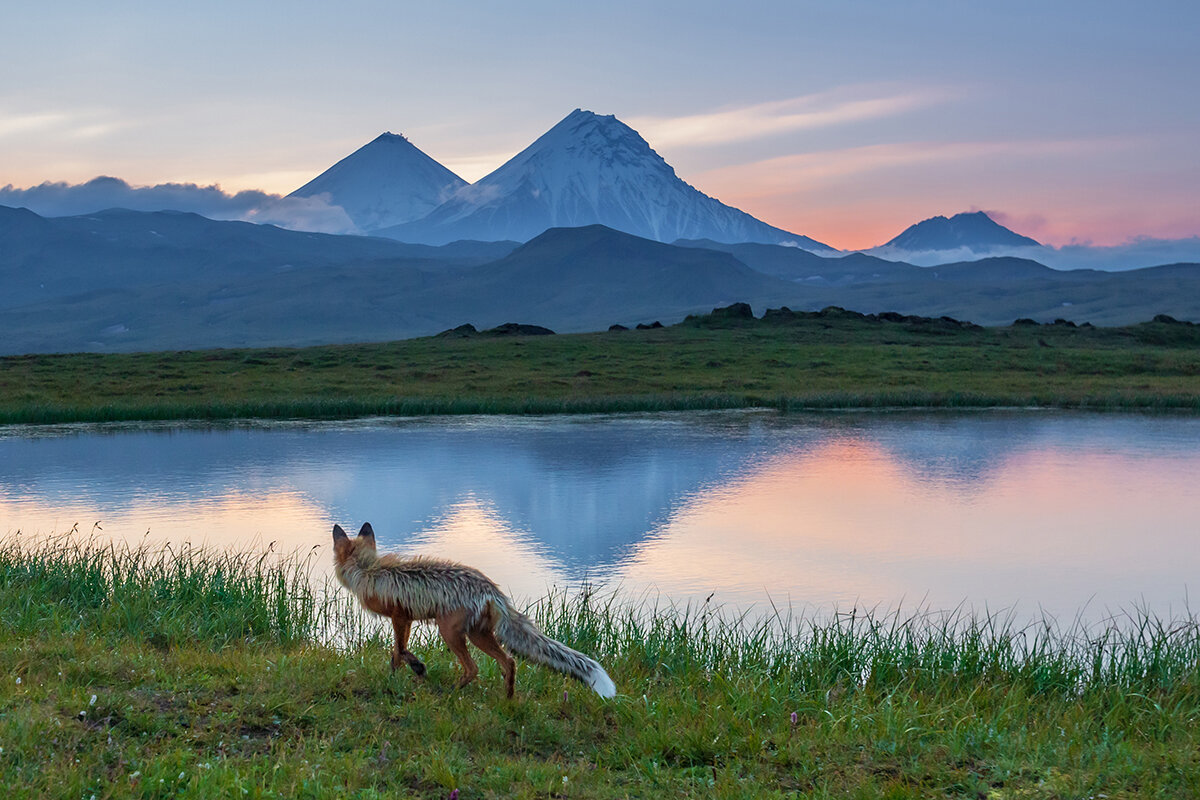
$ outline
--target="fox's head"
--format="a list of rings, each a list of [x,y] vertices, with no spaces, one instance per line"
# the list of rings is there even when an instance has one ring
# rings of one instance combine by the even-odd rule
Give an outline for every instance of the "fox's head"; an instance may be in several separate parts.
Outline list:
[[[374,533],[370,523],[364,523],[357,536],[351,539],[339,525],[335,524],[333,530],[334,560],[336,564],[341,565],[353,560],[357,561],[374,559],[376,555],[376,543]]]

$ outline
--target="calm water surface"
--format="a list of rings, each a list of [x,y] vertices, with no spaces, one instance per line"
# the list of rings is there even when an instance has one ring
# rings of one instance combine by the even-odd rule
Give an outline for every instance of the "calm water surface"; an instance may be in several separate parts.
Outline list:
[[[1027,412],[782,415],[771,412],[534,418],[463,418],[222,426],[72,426],[0,428],[0,532],[31,539],[72,530],[120,539],[202,543],[219,547],[316,551],[319,568],[328,570],[330,525],[372,522],[382,549],[443,555],[477,565],[519,598],[537,598],[551,585],[574,587],[585,581],[685,602],[712,598],[734,609],[788,604],[800,611],[858,606],[1013,609],[1020,615],[1095,616],[1140,605],[1164,615],[1182,613],[1200,566],[1200,418]]]

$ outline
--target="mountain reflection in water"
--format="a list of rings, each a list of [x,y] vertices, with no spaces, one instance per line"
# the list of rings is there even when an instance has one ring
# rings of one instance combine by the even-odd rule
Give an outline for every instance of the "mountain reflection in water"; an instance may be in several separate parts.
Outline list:
[[[796,608],[852,605],[1017,608],[1071,616],[1086,605],[1095,611],[1142,602],[1161,612],[1179,611],[1200,562],[1193,544],[1200,501],[1200,420],[1184,417],[1027,412],[780,415],[768,411],[631,416],[455,419],[218,427],[109,427],[9,428],[0,433],[0,530],[30,538],[73,528],[116,538],[202,542],[214,546],[316,551],[318,568],[327,569],[329,527],[372,521],[382,548],[443,555],[479,566],[520,597],[538,597],[548,586],[586,580],[638,594],[652,590],[678,602],[714,597],[736,607],[789,603]]]

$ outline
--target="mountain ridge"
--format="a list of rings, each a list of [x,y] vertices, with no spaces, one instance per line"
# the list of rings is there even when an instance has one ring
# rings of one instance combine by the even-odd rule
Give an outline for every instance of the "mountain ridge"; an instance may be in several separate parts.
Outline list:
[[[438,248],[360,236],[307,233],[248,223],[214,221],[193,213],[113,211],[49,219],[18,209],[0,207],[0,353],[198,349],[246,346],[281,346],[385,340],[429,335],[469,322],[484,328],[515,321],[563,332],[603,330],[613,323],[672,322],[735,302],[812,312],[831,305],[866,313],[895,312],[929,317],[948,316],[985,325],[1005,325],[1020,317],[1049,323],[1059,318],[1102,325],[1140,322],[1159,314],[1200,322],[1200,264],[1182,263],[1116,273],[1054,270],[1032,260],[1003,257],[932,267],[885,261],[860,253],[829,259],[780,245],[664,244],[599,226],[552,229],[526,243],[461,242]]]
[[[832,253],[833,249],[813,239],[776,228],[707,195],[680,179],[672,168],[638,133],[615,117],[576,109],[503,165],[474,184],[459,188],[452,197],[421,220],[376,230],[375,234],[433,244],[465,238],[485,240],[497,238],[527,241],[548,229],[598,224],[655,241],[668,242],[683,238],[786,243]]]

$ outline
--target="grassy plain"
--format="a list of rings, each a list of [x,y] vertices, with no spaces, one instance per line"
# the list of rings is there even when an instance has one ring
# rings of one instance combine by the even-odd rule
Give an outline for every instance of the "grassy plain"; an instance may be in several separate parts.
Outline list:
[[[818,620],[723,621],[704,607],[647,614],[610,598],[551,598],[533,610],[549,633],[595,655],[609,668],[621,693],[610,702],[547,670],[520,666],[516,700],[505,700],[497,669],[483,658],[481,680],[461,691],[451,689],[456,667],[444,648],[425,637],[414,645],[431,667],[427,683],[389,670],[380,626],[364,625],[342,593],[326,599],[312,589],[303,562],[266,556],[114,549],[62,541],[30,547],[14,540],[0,544],[0,779],[8,798],[418,797],[505,798],[753,797],[1182,798],[1200,795],[1200,625],[1194,618],[1165,622],[1140,615],[1085,632],[943,615],[882,618],[860,613]]]
[[[1200,326],[1161,320],[1119,329],[1028,324],[986,329],[940,321],[887,321],[829,311],[775,322],[711,316],[659,329],[548,336],[441,336],[384,343],[312,347],[117,354],[26,355],[0,358],[0,423],[203,418],[340,418],[371,415],[641,411],[766,406],[786,409],[903,406],[1033,406],[1200,409]]]

